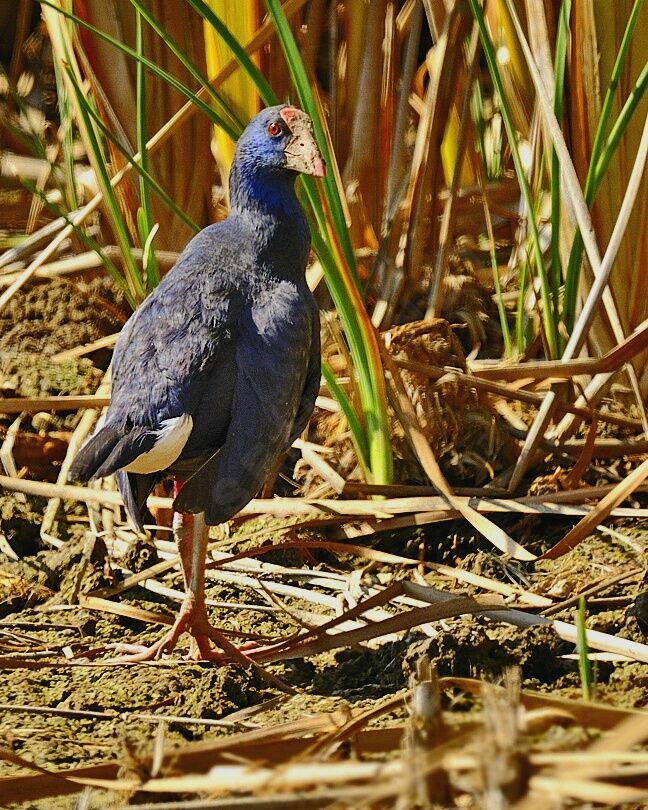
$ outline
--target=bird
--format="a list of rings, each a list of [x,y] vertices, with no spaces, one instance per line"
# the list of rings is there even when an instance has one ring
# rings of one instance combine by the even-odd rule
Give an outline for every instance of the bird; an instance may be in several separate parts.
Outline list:
[[[146,661],[172,651],[183,633],[190,633],[190,657],[196,660],[219,660],[238,651],[208,620],[203,584],[209,527],[228,521],[256,495],[280,457],[307,426],[319,391],[321,369],[319,309],[304,277],[310,250],[310,229],[294,187],[299,173],[321,178],[327,170],[314,136],[311,118],[299,108],[285,104],[264,109],[252,119],[238,140],[229,177],[229,215],[204,229],[189,242],[171,270],[131,316],[120,333],[113,352],[111,401],[94,432],[77,453],[69,476],[83,483],[114,474],[129,518],[140,532],[150,517],[145,503],[155,484],[170,477],[174,480],[174,537],[178,545],[185,585],[185,598],[170,630],[152,646],[124,645],[130,653],[124,660]]]

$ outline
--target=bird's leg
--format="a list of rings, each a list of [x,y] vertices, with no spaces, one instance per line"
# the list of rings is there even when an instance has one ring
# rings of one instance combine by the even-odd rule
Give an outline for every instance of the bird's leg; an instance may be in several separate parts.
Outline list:
[[[205,599],[205,572],[206,552],[209,539],[208,528],[204,519],[204,512],[192,516],[192,540],[190,554],[186,547],[186,541],[189,533],[186,529],[178,541],[185,576],[186,596],[183,608],[188,614],[188,620],[185,625],[192,635],[191,646],[189,657],[198,660],[209,660],[223,662],[234,660],[246,664],[252,663],[245,653],[251,650],[258,650],[257,642],[251,642],[238,646],[233,645],[225,635],[210,624]],[[214,642],[223,652],[215,651],[209,642]]]
[[[204,522],[197,521],[193,514],[184,514],[180,512],[173,512],[173,532],[180,557],[184,583],[185,597],[172,628],[161,641],[166,642],[159,651],[169,651],[174,648],[181,634],[195,625],[198,616],[207,622],[207,614],[204,599],[204,567],[206,547],[208,540],[207,531],[203,532]],[[174,479],[174,499],[178,495],[183,483],[180,479]]]
[[[191,587],[191,581],[193,562],[194,522],[194,516],[190,514],[185,514],[174,512],[173,519],[173,533],[180,557],[183,577],[185,594],[188,595]]]
[[[208,542],[208,528],[205,523],[203,512],[192,517],[192,537],[191,552],[188,570],[183,557],[183,568],[185,573],[186,597],[185,603],[189,602],[192,606],[191,627],[190,631],[192,635],[190,657],[198,659],[214,659],[214,653],[209,642],[210,633],[213,629],[209,623],[205,598],[205,561]]]
[[[205,571],[206,553],[209,537],[208,531],[203,512],[193,516],[193,541],[191,549],[191,566],[185,603],[190,611],[187,625],[192,637],[189,657],[195,660],[208,660],[221,663],[236,662],[246,666],[253,666],[269,682],[289,694],[294,694],[294,690],[278,678],[261,667],[245,652],[251,649],[256,650],[258,645],[254,642],[236,647],[224,634],[209,623],[205,599]],[[210,642],[216,644],[222,652],[213,649]],[[185,574],[186,570],[184,559],[181,552]]]
[[[205,561],[209,535],[203,512],[195,515],[175,513],[173,523],[174,537],[178,547],[185,586],[185,597],[173,624],[164,636],[148,648],[135,645],[121,645],[119,649],[132,653],[118,660],[125,662],[136,662],[153,660],[174,649],[181,636],[187,631],[191,636],[189,658],[196,660],[207,660],[225,662],[233,660],[246,664],[252,663],[244,650],[257,647],[256,643],[238,648],[231,643],[225,635],[212,626],[209,622],[205,598]],[[211,642],[215,643],[223,652],[213,650]]]
[[[195,530],[194,516],[174,512],[173,523],[173,534],[178,548],[185,586],[185,597],[170,629],[156,642],[150,646],[146,646],[131,644],[122,644],[116,645],[115,649],[128,654],[115,660],[125,663],[149,661],[160,657],[163,653],[172,651],[183,633],[188,631],[192,627],[196,605],[194,595],[191,589],[191,584],[193,568],[193,545]],[[204,587],[203,589],[203,605],[206,619],[206,610],[204,606]],[[178,484],[174,482],[176,489]]]
[[[208,529],[204,519],[204,512],[193,516],[191,552],[187,561],[181,552],[185,574],[187,596],[184,604],[191,613],[188,624],[192,637],[189,657],[198,660],[211,660],[223,662],[234,659],[249,664],[243,653],[249,646],[235,647],[225,635],[212,626],[209,622],[205,598],[205,570],[206,554],[209,538]],[[210,642],[214,642],[223,652],[213,650]],[[252,647],[256,648],[256,643],[252,643]],[[188,536],[185,532],[183,540]]]

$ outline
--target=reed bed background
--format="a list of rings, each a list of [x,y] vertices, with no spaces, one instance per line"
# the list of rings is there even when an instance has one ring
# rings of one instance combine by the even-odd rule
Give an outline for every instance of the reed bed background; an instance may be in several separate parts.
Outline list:
[[[0,751],[7,768],[0,787],[8,801],[74,801],[60,806],[128,806],[463,807],[640,806],[647,800],[646,707],[645,487],[648,476],[648,319],[645,270],[648,260],[648,9],[642,0],[398,0],[240,0],[40,0],[1,4],[0,277],[1,486],[7,494],[0,529],[0,582],[10,630],[0,631],[0,664],[14,679],[0,700],[9,718],[2,730],[24,741]],[[252,674],[266,690],[294,691],[288,661],[311,658],[326,670],[333,650],[372,654],[407,641],[408,687],[397,678],[369,708],[297,709],[298,720],[266,712],[277,694],[236,712],[141,710],[125,704],[16,700],[32,673],[84,679],[104,667],[110,638],[76,641],[35,632],[46,605],[103,617],[118,637],[126,620],[143,629],[169,622],[163,603],[177,601],[178,555],[166,536],[171,500],[162,488],[151,499],[157,525],[142,539],[127,525],[114,484],[73,487],[66,479],[71,459],[109,400],[109,356],[120,326],[166,273],[194,232],[227,214],[227,178],[236,138],[258,109],[286,100],[308,111],[329,170],[322,183],[300,177],[299,192],[311,226],[313,253],[307,276],[323,311],[322,385],[315,415],[278,476],[210,546],[211,594],[234,635],[258,634],[275,643]],[[145,726],[153,747],[127,763],[114,753],[49,763],[12,724],[39,715],[115,727],[121,720]],[[466,677],[497,673],[469,650],[489,643],[502,625],[512,634],[510,657],[498,659],[500,686]],[[251,597],[278,621],[273,631],[242,619]],[[206,740],[183,748],[169,732],[198,722]],[[573,660],[573,681],[540,673],[542,655],[557,666]],[[29,559],[67,574],[36,585]],[[448,664],[447,638],[461,637],[467,626],[477,632]],[[184,664],[166,661],[145,670],[154,682]],[[555,742],[561,723],[583,733]]]

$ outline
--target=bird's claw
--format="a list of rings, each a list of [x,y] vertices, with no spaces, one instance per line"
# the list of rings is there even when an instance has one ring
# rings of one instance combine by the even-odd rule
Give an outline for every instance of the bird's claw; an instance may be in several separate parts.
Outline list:
[[[236,660],[240,663],[251,663],[247,653],[262,649],[254,642],[248,642],[236,648],[215,628],[210,624],[205,609],[198,609],[192,597],[187,597],[183,603],[171,628],[160,639],[150,646],[124,643],[115,644],[112,648],[117,653],[125,653],[115,658],[109,659],[109,663],[137,663],[158,660],[165,654],[173,651],[182,635],[187,632],[191,634],[190,649],[185,659],[195,661],[208,661],[224,664]],[[221,651],[213,649],[212,641],[220,647]]]

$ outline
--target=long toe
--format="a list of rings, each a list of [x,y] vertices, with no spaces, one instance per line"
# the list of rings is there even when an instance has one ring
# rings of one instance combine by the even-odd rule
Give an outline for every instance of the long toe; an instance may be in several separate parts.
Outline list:
[[[150,646],[122,643],[114,645],[114,650],[118,655],[115,657],[108,659],[108,663],[136,663],[152,661],[161,657],[169,643],[168,633]]]
[[[109,659],[110,663],[134,663],[145,662],[159,659],[163,654],[172,652],[182,635],[191,628],[191,621],[193,614],[193,605],[183,604],[170,629],[157,641],[149,646],[131,644],[125,643],[114,645],[115,652],[124,654],[115,658]]]
[[[260,646],[253,640],[238,646],[234,645],[223,632],[210,625],[205,608],[188,599],[182,606],[172,626],[163,636],[150,646],[127,643],[120,643],[111,647],[116,656],[108,660],[112,663],[136,663],[154,661],[173,651],[181,637],[186,633],[190,635],[190,646],[187,658],[194,661],[209,661],[221,664],[236,663],[246,666],[258,666],[254,659],[262,659],[264,653],[268,648]],[[281,683],[268,673],[264,673],[271,681]]]
[[[192,636],[190,650],[187,659],[195,661],[209,661],[221,664],[227,664],[231,660],[229,656],[213,647],[208,634],[200,633]]]

